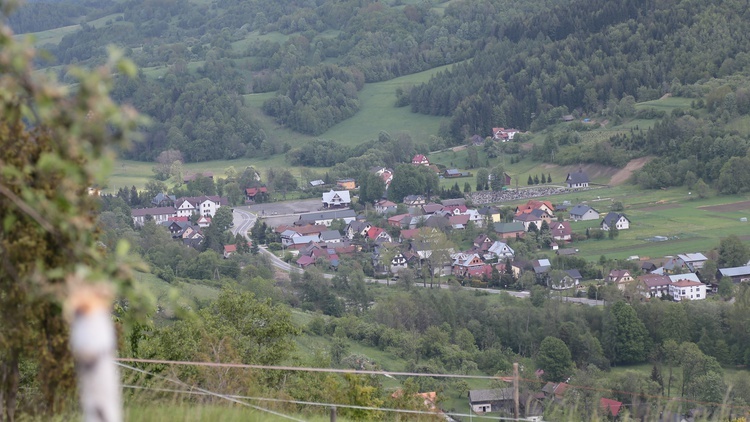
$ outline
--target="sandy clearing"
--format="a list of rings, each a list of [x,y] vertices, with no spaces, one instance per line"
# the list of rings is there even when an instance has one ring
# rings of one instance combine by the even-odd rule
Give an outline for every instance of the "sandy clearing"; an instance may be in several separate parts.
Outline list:
[[[641,169],[644,165],[650,161],[654,157],[641,157],[632,160],[622,169],[616,172],[611,178],[609,184],[615,186],[620,185],[626,182],[632,175],[636,171]]]

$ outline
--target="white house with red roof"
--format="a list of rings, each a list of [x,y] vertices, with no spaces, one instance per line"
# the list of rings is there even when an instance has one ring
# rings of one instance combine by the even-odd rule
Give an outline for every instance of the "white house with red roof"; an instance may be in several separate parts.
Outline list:
[[[366,234],[367,238],[374,242],[392,242],[392,237],[383,229],[379,227],[373,226],[368,229]]]
[[[512,141],[515,135],[521,131],[514,129],[506,129],[501,127],[499,128],[492,128],[492,136],[493,140],[497,140],[503,142]]]
[[[224,250],[223,257],[226,259],[230,257],[233,253],[236,253],[236,245],[232,244],[230,245],[224,245]]]
[[[690,300],[702,300],[706,299],[706,285],[698,281],[695,281],[687,278],[683,278],[672,282],[669,286],[669,293],[675,301]],[[687,274],[682,275],[676,275],[677,277],[682,276],[686,276]]]
[[[412,164],[415,165],[429,166],[430,164],[429,160],[428,159],[425,155],[421,154],[416,154],[412,159]]]

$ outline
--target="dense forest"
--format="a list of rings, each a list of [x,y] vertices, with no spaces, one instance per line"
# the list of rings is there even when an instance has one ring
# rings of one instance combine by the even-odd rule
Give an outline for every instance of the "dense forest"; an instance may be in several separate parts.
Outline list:
[[[429,140],[398,139],[400,153],[424,152],[459,144],[494,127],[511,127],[538,132],[559,122],[563,115],[591,116],[612,124],[627,119],[653,119],[660,121],[651,130],[636,129],[591,143],[583,143],[580,133],[591,128],[571,125],[567,133],[553,133],[529,152],[507,145],[484,147],[489,159],[503,153],[563,165],[595,163],[622,168],[633,157],[656,156],[634,179],[644,188],[721,183],[723,193],[747,191],[750,179],[739,170],[748,145],[747,135],[729,129],[728,123],[750,113],[749,88],[742,77],[749,63],[747,4],[738,1],[704,2],[608,1],[458,1],[443,6],[426,2],[408,4],[371,1],[265,2],[218,1],[199,4],[184,0],[143,2],[135,0],[116,3],[59,1],[43,11],[40,2],[24,6],[8,21],[21,33],[80,22],[80,30],[64,35],[59,43],[43,45],[53,57],[42,66],[100,63],[105,57],[107,44],[119,45],[144,70],[137,79],[118,78],[112,95],[120,102],[133,104],[153,120],[144,130],[144,140],[123,154],[128,158],[151,161],[168,148],[181,151],[186,162],[285,154],[290,165],[334,167],[332,174],[349,177],[360,174],[374,164],[392,167],[405,160],[404,155],[388,154],[381,137],[351,149],[322,139],[298,148],[273,144],[244,103],[243,94],[272,93],[261,109],[279,123],[302,134],[317,135],[360,111],[359,93],[365,83],[382,81],[448,64],[453,66],[436,74],[428,83],[396,87],[394,105],[419,113],[447,117],[447,123]],[[695,98],[691,109],[670,113],[634,109],[634,104],[667,95]],[[55,67],[64,81],[71,77],[63,67]],[[40,12],[36,24],[28,17]]]

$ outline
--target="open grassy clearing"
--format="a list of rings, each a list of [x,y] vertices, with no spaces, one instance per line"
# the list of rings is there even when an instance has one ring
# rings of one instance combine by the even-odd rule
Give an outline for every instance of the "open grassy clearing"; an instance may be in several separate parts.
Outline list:
[[[691,108],[691,104],[694,99],[683,97],[678,97],[666,96],[656,100],[648,101],[635,104],[636,110],[650,108],[658,110],[662,110],[668,113],[676,109],[687,109]]]

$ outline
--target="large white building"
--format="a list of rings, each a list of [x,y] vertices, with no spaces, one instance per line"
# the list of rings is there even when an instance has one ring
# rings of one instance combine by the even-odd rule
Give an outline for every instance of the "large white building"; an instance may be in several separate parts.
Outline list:
[[[175,201],[174,207],[168,207],[133,209],[131,215],[136,226],[142,226],[145,221],[146,215],[151,215],[157,224],[166,221],[173,217],[189,217],[195,214],[205,217],[213,217],[220,206],[227,206],[228,202],[226,198],[218,196],[201,196],[199,197],[186,197],[180,198]]]
[[[671,283],[669,286],[669,294],[673,297],[675,301],[690,300],[702,300],[706,298],[706,285],[702,283],[686,279],[684,279]]]

